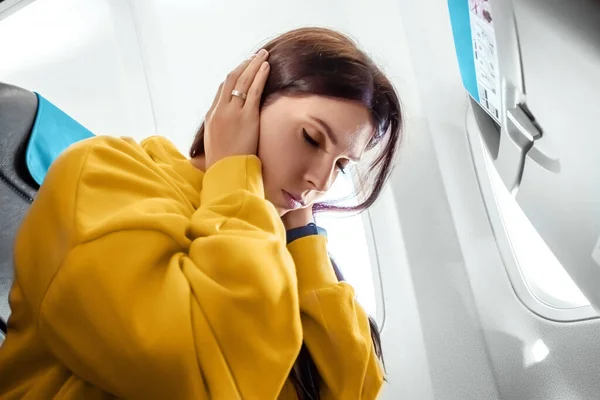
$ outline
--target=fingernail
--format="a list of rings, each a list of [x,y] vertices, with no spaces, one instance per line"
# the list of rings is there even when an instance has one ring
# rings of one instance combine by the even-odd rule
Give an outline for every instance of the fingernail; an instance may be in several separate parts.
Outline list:
[[[263,70],[263,71],[269,68],[269,63],[265,61],[266,62],[263,62],[261,66],[261,70]]]
[[[258,54],[263,57],[267,55],[268,53],[269,52],[265,49],[261,49]]]

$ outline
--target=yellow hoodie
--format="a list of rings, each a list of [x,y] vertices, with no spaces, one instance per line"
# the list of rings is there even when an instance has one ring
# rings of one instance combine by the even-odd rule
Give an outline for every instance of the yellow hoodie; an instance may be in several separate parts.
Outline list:
[[[260,160],[255,156],[234,156],[219,161],[205,173],[193,167],[166,139],[152,137],[139,145],[131,140],[99,136],[73,145],[54,162],[17,236],[15,251],[16,279],[9,299],[12,309],[7,337],[0,351],[0,399],[14,399],[218,399],[295,399],[295,392],[287,378],[304,340],[324,380],[323,399],[374,399],[382,384],[382,373],[371,342],[367,317],[349,285],[337,282],[326,252],[326,238],[319,236],[303,237],[286,246],[284,227],[273,205],[264,199]]]

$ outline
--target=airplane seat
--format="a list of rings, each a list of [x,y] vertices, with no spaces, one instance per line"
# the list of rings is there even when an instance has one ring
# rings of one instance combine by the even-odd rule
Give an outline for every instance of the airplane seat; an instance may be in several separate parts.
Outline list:
[[[10,312],[8,297],[14,276],[13,259],[13,248],[15,235],[26,212],[33,201],[51,163],[64,149],[74,142],[93,136],[91,132],[78,123],[47,100],[38,94],[16,86],[0,82],[0,258],[0,329],[5,335],[7,322]]]
[[[2,205],[0,213],[0,327],[6,333],[5,323],[10,313],[8,299],[13,277],[13,244],[16,231],[22,219],[34,198],[39,187],[28,171],[25,160],[25,153],[37,112],[38,100],[35,94],[26,90],[8,84],[0,83],[0,197]]]

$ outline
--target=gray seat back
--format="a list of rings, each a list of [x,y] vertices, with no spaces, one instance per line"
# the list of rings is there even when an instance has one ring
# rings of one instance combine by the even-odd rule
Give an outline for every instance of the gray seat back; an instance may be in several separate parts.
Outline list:
[[[16,232],[25,214],[33,200],[39,187],[28,172],[25,160],[25,152],[32,128],[36,117],[38,100],[36,95],[30,91],[0,82],[0,319],[0,329],[10,314],[10,310],[8,302],[8,295],[12,284],[14,272],[13,263],[13,246]]]

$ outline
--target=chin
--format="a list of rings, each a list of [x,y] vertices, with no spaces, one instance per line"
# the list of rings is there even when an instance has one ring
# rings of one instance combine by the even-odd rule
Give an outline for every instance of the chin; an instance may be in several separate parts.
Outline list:
[[[276,205],[276,208],[280,216],[281,217],[282,217],[291,211],[291,210],[285,208],[277,207]]]
[[[280,207],[276,205],[274,205],[275,208],[279,216],[279,217],[283,217],[288,211],[288,210],[283,209]]]
[[[272,197],[265,189],[265,199],[271,203],[275,208],[279,216],[281,217],[290,211],[290,210],[285,207],[281,204],[281,201],[277,201],[280,199],[273,199],[273,195]]]

